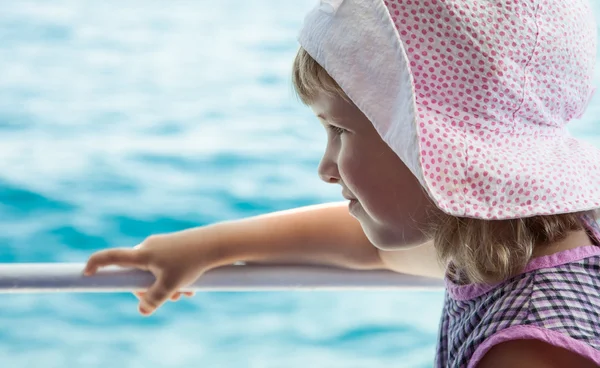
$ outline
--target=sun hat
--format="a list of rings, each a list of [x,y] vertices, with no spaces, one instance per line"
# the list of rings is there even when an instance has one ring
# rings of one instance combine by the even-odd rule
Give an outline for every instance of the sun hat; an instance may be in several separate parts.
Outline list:
[[[437,206],[449,215],[487,219],[505,219],[582,211],[600,208],[600,149],[571,136],[566,127],[566,123],[583,115],[595,89],[592,85],[596,53],[596,26],[591,7],[586,0],[384,0],[322,0],[306,17],[298,38],[301,46],[332,76],[348,96],[369,119],[382,138],[411,170]]]

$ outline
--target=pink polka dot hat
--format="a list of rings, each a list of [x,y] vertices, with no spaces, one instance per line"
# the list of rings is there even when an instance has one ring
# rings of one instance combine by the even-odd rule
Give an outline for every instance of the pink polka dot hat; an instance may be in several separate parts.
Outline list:
[[[300,44],[333,77],[352,100],[370,120],[383,139],[405,163],[440,209],[451,215],[487,219],[504,219],[581,211],[600,207],[600,149],[570,136],[566,123],[583,115],[594,91],[592,84],[596,51],[596,26],[591,8],[586,0],[495,0],[323,0],[307,16],[299,37]]]

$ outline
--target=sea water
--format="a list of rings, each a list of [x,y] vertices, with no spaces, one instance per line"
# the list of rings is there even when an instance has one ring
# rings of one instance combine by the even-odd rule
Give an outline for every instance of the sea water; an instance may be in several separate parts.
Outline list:
[[[315,0],[273,1],[260,0],[180,1],[0,1],[0,262],[84,262],[92,252],[109,247],[132,247],[149,235],[306,205],[341,200],[340,188],[322,183],[315,172],[325,144],[325,133],[310,111],[295,99],[290,82],[291,63],[298,47],[295,38],[305,12],[315,5]],[[294,292],[198,293],[194,298],[166,304],[149,319],[138,315],[136,298],[129,293],[0,295],[0,367],[287,367],[431,367],[443,298],[442,292],[367,292]],[[571,127],[573,134],[597,143],[600,131],[596,118],[600,101],[596,95],[584,119]]]

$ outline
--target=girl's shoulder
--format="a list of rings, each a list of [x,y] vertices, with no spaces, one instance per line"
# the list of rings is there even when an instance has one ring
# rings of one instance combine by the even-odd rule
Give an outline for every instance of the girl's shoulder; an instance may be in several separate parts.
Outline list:
[[[590,360],[585,356],[566,348],[553,345],[540,340],[530,339],[521,339],[517,340],[511,340],[494,346],[477,362],[472,365],[477,368],[509,367],[514,368],[589,368],[598,367],[598,361]]]
[[[542,286],[548,284],[559,284],[561,290],[571,286],[577,289],[587,286],[598,287],[600,283],[600,278],[596,277],[600,272],[600,246],[590,245],[571,249],[536,258],[529,262],[525,269],[519,274],[501,283],[491,285],[487,284],[470,284],[462,285],[446,276],[445,280],[446,289],[451,299],[461,301],[474,300],[491,292],[502,293],[514,290],[515,285],[519,285],[523,288],[529,286]]]
[[[438,360],[445,361],[447,365],[475,367],[487,354],[495,355],[498,350],[504,352],[510,348],[519,356],[520,344],[527,340],[556,347],[557,357],[568,353],[577,355],[600,364],[600,277],[600,246],[585,246],[537,258],[530,262],[524,272],[504,282],[493,285],[457,285],[447,279],[447,296],[442,319],[442,331],[438,348]]]

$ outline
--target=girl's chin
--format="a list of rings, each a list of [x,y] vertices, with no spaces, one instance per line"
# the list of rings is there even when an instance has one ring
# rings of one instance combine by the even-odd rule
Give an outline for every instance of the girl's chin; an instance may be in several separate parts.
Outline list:
[[[357,201],[359,200],[354,199],[352,200],[350,200],[348,205],[349,211],[352,214],[354,214],[357,208],[358,207],[360,206],[360,202]]]

